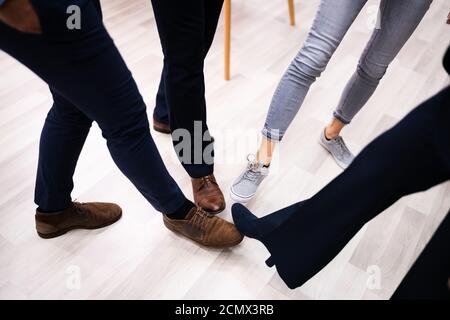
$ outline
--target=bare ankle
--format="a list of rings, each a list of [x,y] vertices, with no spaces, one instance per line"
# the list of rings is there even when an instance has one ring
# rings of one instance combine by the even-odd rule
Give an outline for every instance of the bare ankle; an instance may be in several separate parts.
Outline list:
[[[333,139],[337,137],[340,133],[343,128],[344,128],[345,124],[336,118],[333,118],[330,123],[326,126],[324,130],[325,136],[328,139]]]
[[[331,129],[330,126],[326,126],[324,130],[325,138],[329,140],[336,138],[339,134],[339,133]]]
[[[256,161],[258,162],[262,162],[264,166],[269,166],[271,162],[271,157],[265,153],[260,153],[258,150],[256,157]]]

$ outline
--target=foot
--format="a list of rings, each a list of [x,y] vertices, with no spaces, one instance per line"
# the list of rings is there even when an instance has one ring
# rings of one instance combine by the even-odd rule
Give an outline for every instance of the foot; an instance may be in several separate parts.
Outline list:
[[[171,129],[169,124],[168,123],[164,123],[159,121],[155,118],[153,118],[153,127],[155,131],[166,134],[170,134],[171,133]]]
[[[37,232],[40,237],[48,239],[62,235],[71,230],[76,229],[96,229],[108,226],[121,219],[122,211],[118,205],[111,203],[83,203],[73,202],[70,207],[62,211],[51,213],[43,213],[36,210],[35,220]]]
[[[258,217],[254,215],[251,211],[241,204],[235,203],[232,207],[232,214],[233,220],[237,229],[244,235],[248,237],[258,239],[262,238],[262,235],[259,229],[258,224]]]
[[[325,130],[323,130],[319,139],[319,143],[330,153],[336,162],[341,168],[346,169],[350,165],[354,158],[354,155],[350,151],[346,145],[341,135],[331,139],[327,139],[325,135]]]
[[[223,194],[219,187],[213,174],[200,178],[192,178],[192,182],[194,201],[196,205],[202,208],[207,212],[213,214],[217,214],[223,211],[226,205]]]
[[[264,165],[261,161],[251,160],[248,156],[248,163],[246,168],[236,180],[235,180],[230,189],[230,195],[233,200],[237,202],[245,203],[254,197],[260,184],[269,173],[269,167]]]
[[[243,205],[237,203],[232,205],[232,217],[237,229],[245,236],[261,240],[289,219],[294,215],[299,213],[304,202],[302,201],[281,209],[265,216],[261,218],[259,218]]]
[[[196,207],[191,209],[186,218],[181,220],[175,219],[170,219],[167,215],[163,215],[163,220],[166,227],[172,231],[180,234],[204,246],[219,248],[223,248],[235,246],[243,240],[243,237],[233,224],[216,216],[209,214],[199,207]]]

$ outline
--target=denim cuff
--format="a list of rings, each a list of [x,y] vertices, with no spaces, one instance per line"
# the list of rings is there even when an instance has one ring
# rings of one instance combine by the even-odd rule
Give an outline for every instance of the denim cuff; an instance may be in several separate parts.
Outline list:
[[[335,118],[342,122],[343,124],[347,125],[351,122],[351,118],[350,120],[345,118],[340,114],[339,115],[338,111],[334,111],[333,116]]]
[[[261,132],[263,136],[264,136],[269,140],[277,142],[281,141],[284,135],[277,129],[270,129],[266,127],[264,127]]]

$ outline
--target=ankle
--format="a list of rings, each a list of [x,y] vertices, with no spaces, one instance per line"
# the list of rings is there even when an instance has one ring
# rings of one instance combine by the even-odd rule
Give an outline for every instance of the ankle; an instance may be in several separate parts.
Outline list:
[[[180,208],[171,213],[168,213],[167,216],[171,219],[180,220],[185,219],[188,214],[192,209],[196,207],[194,203],[187,199],[186,198],[183,204],[182,204]]]
[[[269,167],[271,163],[271,156],[270,156],[266,154],[261,154],[258,152],[256,156],[256,161],[258,162],[262,162],[264,166]]]
[[[64,211],[70,207],[68,207],[62,209],[54,210],[48,209],[44,209],[40,207],[39,207],[35,210],[38,212],[44,214],[52,214]]]
[[[327,126],[326,128],[325,126],[324,133],[325,137],[327,140],[331,140],[335,138],[339,135],[339,131],[334,130],[334,129],[329,126]]]

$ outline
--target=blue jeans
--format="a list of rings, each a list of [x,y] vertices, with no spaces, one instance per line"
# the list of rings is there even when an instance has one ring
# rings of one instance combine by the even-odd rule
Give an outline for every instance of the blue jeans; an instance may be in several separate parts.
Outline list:
[[[365,4],[368,0],[322,0],[310,31],[303,46],[284,74],[273,97],[262,133],[266,138],[280,141],[299,110],[311,85],[321,74],[325,69],[330,59],[351,25]],[[381,0],[380,7],[380,28],[375,28],[369,41],[359,61],[356,71],[348,82],[333,115],[344,124],[348,124],[360,109],[364,106],[375,90],[389,65],[417,27],[433,0],[417,0],[413,1],[405,0]]]
[[[133,78],[103,24],[97,1],[77,0],[82,8],[80,30],[69,30],[66,26],[66,7],[75,1],[59,1],[33,0],[32,2],[40,18],[43,31],[43,35],[33,35],[18,32],[0,23],[0,48],[22,63],[35,73],[49,85],[54,101],[47,117],[41,134],[35,196],[35,203],[44,210],[54,211],[66,208],[71,204],[72,179],[79,156],[93,121],[98,123],[113,159],[119,168],[158,211],[169,213],[176,211],[185,201],[184,195],[167,171],[151,136],[146,111],[146,107]]]

